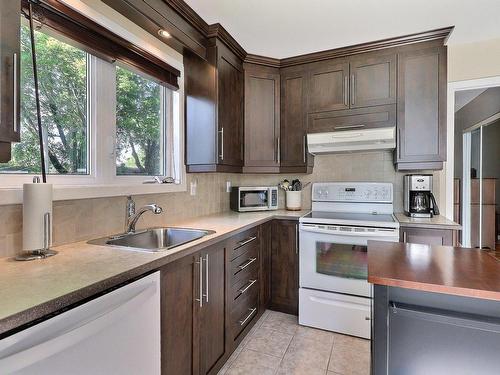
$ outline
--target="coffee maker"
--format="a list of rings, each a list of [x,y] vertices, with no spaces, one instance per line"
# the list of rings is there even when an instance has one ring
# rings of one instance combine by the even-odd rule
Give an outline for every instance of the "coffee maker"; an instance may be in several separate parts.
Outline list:
[[[404,213],[408,216],[412,217],[429,218],[435,215],[439,215],[439,210],[432,192],[432,175],[405,175],[403,187],[404,189]]]

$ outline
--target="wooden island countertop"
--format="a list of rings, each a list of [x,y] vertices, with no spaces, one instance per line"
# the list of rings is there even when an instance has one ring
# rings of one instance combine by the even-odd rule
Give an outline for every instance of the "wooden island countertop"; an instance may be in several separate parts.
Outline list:
[[[368,281],[373,284],[432,292],[500,301],[500,262],[485,251],[481,250],[446,246],[434,246],[406,243],[396,243],[376,241],[368,241]]]

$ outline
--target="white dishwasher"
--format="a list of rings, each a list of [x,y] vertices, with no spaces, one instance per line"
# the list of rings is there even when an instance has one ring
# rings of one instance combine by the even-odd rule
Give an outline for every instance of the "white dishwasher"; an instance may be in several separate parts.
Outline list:
[[[155,375],[160,373],[160,273],[156,272],[142,278],[15,334],[0,341],[0,374],[46,375],[71,374],[79,375],[135,374]]]

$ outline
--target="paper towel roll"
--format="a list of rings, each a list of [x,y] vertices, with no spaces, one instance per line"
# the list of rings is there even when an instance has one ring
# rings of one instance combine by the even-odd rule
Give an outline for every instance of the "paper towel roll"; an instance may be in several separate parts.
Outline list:
[[[46,238],[50,241],[49,246],[51,245],[52,233],[52,184],[36,183],[23,184],[23,248],[25,251],[42,249],[46,246],[44,242]],[[49,231],[46,235],[44,231],[45,226],[44,224],[46,212],[50,214]]]

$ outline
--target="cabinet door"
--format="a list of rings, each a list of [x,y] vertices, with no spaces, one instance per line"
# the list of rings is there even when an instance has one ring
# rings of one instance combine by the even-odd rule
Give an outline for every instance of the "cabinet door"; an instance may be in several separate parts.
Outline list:
[[[408,228],[401,228],[400,233],[400,238],[401,242],[431,245],[444,246],[455,246],[454,231],[449,229],[438,229],[416,228]]]
[[[306,75],[305,71],[289,72],[284,71],[281,77],[281,166],[290,167],[305,167],[307,163],[306,124],[305,96],[306,94]]]
[[[198,351],[194,349],[196,341],[195,306],[195,299],[199,297],[199,268],[195,263],[195,256],[187,256],[175,262],[170,263],[161,269],[161,362],[162,374],[173,374],[186,375],[198,373]]]
[[[380,55],[367,54],[356,58],[351,59],[350,66],[350,107],[355,108],[391,104],[396,102],[396,55],[394,54],[380,56]]]
[[[271,283],[272,287],[271,292],[271,308],[275,310],[297,315],[298,311],[298,290],[299,286],[298,267],[298,224],[296,221],[274,220],[272,223],[272,240]]]
[[[217,47],[218,55],[217,61],[218,81],[218,129],[219,133],[218,146],[218,156],[220,164],[234,166],[243,166],[243,103],[244,93],[242,64],[232,53],[222,46]]]
[[[200,374],[208,374],[212,369],[225,354],[225,296],[226,292],[225,279],[225,249],[223,244],[216,244],[200,252],[199,263],[201,260],[202,288],[202,296],[203,300],[202,304],[196,304],[197,308],[199,329],[199,342]]]
[[[16,142],[20,141],[20,105],[19,107],[20,77],[19,71],[20,65],[20,30],[21,8],[21,1],[17,0],[10,1],[2,1],[0,8],[0,34],[1,38],[0,49],[0,142]],[[11,154],[6,145],[1,145],[0,157],[6,161],[7,152]]]
[[[446,47],[432,47],[423,49],[412,50],[398,54],[398,108],[397,113],[398,123],[397,146],[397,163],[423,163],[441,162],[445,160],[446,152]],[[432,164],[421,167],[439,169],[439,163],[434,168]],[[411,169],[411,166],[404,166],[399,169]]]
[[[265,223],[260,228],[261,232],[260,255],[260,297],[259,299],[260,311],[263,311],[268,308],[271,300],[271,277],[272,255],[272,223]]]
[[[308,95],[308,112],[311,113],[345,109],[349,109],[349,81],[349,63],[341,59],[318,63],[312,65],[308,74],[308,84],[309,90]]]
[[[248,171],[259,172],[258,167],[273,167],[277,168],[279,164],[280,120],[280,77],[278,69],[269,68],[247,64],[245,68],[245,122],[244,126],[245,130],[245,167]],[[261,171],[266,172],[264,168]]]

